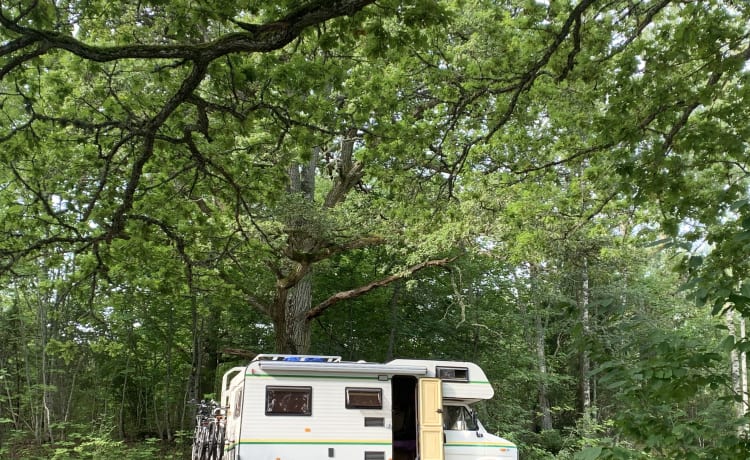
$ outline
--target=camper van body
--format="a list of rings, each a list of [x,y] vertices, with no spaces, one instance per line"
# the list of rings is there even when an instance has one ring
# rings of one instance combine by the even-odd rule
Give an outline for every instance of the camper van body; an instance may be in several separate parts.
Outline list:
[[[487,432],[470,408],[473,403],[492,398],[494,392],[483,371],[475,364],[469,362],[397,359],[387,363],[343,362],[337,357],[274,355],[260,355],[247,366],[233,368],[225,374],[222,383],[221,403],[226,409],[226,441],[224,459],[233,460],[476,460],[517,460],[518,454],[515,444]]]

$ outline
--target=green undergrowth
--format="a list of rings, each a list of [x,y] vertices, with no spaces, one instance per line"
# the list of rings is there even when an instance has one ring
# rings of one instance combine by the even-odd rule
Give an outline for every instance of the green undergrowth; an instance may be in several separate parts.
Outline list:
[[[70,459],[113,460],[150,460],[156,458],[168,460],[176,460],[187,459],[191,456],[189,442],[180,439],[170,442],[152,438],[136,442],[117,440],[107,435],[96,435],[76,433],[71,434],[63,441],[39,444],[26,437],[24,433],[11,433],[0,445],[0,458],[8,460],[66,460]]]

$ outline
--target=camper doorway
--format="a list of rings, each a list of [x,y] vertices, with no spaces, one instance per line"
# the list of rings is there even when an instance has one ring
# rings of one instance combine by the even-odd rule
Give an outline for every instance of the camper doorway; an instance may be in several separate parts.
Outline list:
[[[392,377],[392,393],[393,403],[392,407],[393,413],[392,426],[393,460],[415,460],[417,452],[417,424],[416,419],[417,409],[416,405],[417,383],[417,379],[412,376],[403,376],[397,375]]]
[[[444,460],[444,447],[441,380],[436,378],[424,378],[418,379],[412,376],[393,376],[392,381],[393,414],[392,423],[393,460],[414,460],[418,458],[424,460]]]

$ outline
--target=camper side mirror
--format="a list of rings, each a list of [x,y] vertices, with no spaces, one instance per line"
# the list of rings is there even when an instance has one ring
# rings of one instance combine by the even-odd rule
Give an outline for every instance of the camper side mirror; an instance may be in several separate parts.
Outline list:
[[[482,434],[479,428],[478,418],[477,414],[475,410],[471,410],[471,416],[472,426],[475,427],[476,431],[476,436],[480,438],[483,437],[483,432]]]

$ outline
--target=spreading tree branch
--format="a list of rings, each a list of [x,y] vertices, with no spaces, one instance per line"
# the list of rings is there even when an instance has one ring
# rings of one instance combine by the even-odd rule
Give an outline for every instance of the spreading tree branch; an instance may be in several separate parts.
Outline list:
[[[55,50],[64,50],[84,60],[100,62],[113,62],[130,59],[160,60],[171,59],[190,68],[177,90],[151,116],[140,121],[132,120],[99,124],[90,121],[58,119],[61,123],[71,125],[79,129],[99,131],[112,128],[121,130],[121,139],[113,145],[104,159],[106,163],[101,171],[100,186],[93,194],[83,216],[84,221],[90,217],[103,189],[110,166],[110,162],[124,145],[138,145],[127,177],[124,181],[118,203],[108,222],[99,226],[99,234],[52,235],[23,248],[0,250],[0,273],[10,270],[17,261],[53,245],[66,244],[77,246],[76,252],[100,242],[109,242],[123,235],[129,213],[133,207],[145,168],[154,155],[156,142],[164,136],[160,131],[179,107],[186,103],[194,105],[198,112],[198,131],[208,136],[206,108],[215,109],[195,94],[204,79],[212,62],[229,54],[267,52],[279,49],[296,39],[307,28],[334,18],[355,14],[375,0],[313,0],[305,3],[280,19],[248,28],[241,32],[228,33],[212,41],[194,44],[97,46],[60,32],[33,27],[24,19],[35,6],[35,2],[15,17],[10,17],[9,11],[0,9],[0,28],[7,39],[0,47],[0,81],[30,61]],[[30,99],[25,98],[31,119],[0,137],[0,141],[11,139],[20,129],[33,130],[34,121],[56,122],[53,118],[36,113]]]
[[[209,62],[228,54],[241,53],[267,52],[279,49],[296,39],[304,29],[337,17],[353,15],[375,0],[319,0],[309,2],[276,21],[264,24],[251,26],[239,23],[245,31],[227,34],[207,43],[191,44],[103,46],[91,45],[63,33],[21,26],[17,21],[0,13],[0,26],[20,36],[18,38],[0,47],[0,58],[16,51],[36,44],[46,52],[52,49],[63,49],[88,61],[107,62],[125,59],[182,59]]]
[[[454,257],[435,260],[431,260],[414,265],[396,274],[372,282],[354,289],[337,293],[333,295],[313,308],[307,313],[306,317],[308,321],[320,316],[329,308],[337,303],[359,297],[371,291],[388,285],[394,282],[408,277],[421,270],[431,267],[440,267],[445,266],[457,259]]]
[[[232,356],[249,359],[251,360],[255,358],[259,353],[253,351],[235,348],[225,348],[220,351],[224,355]]]

